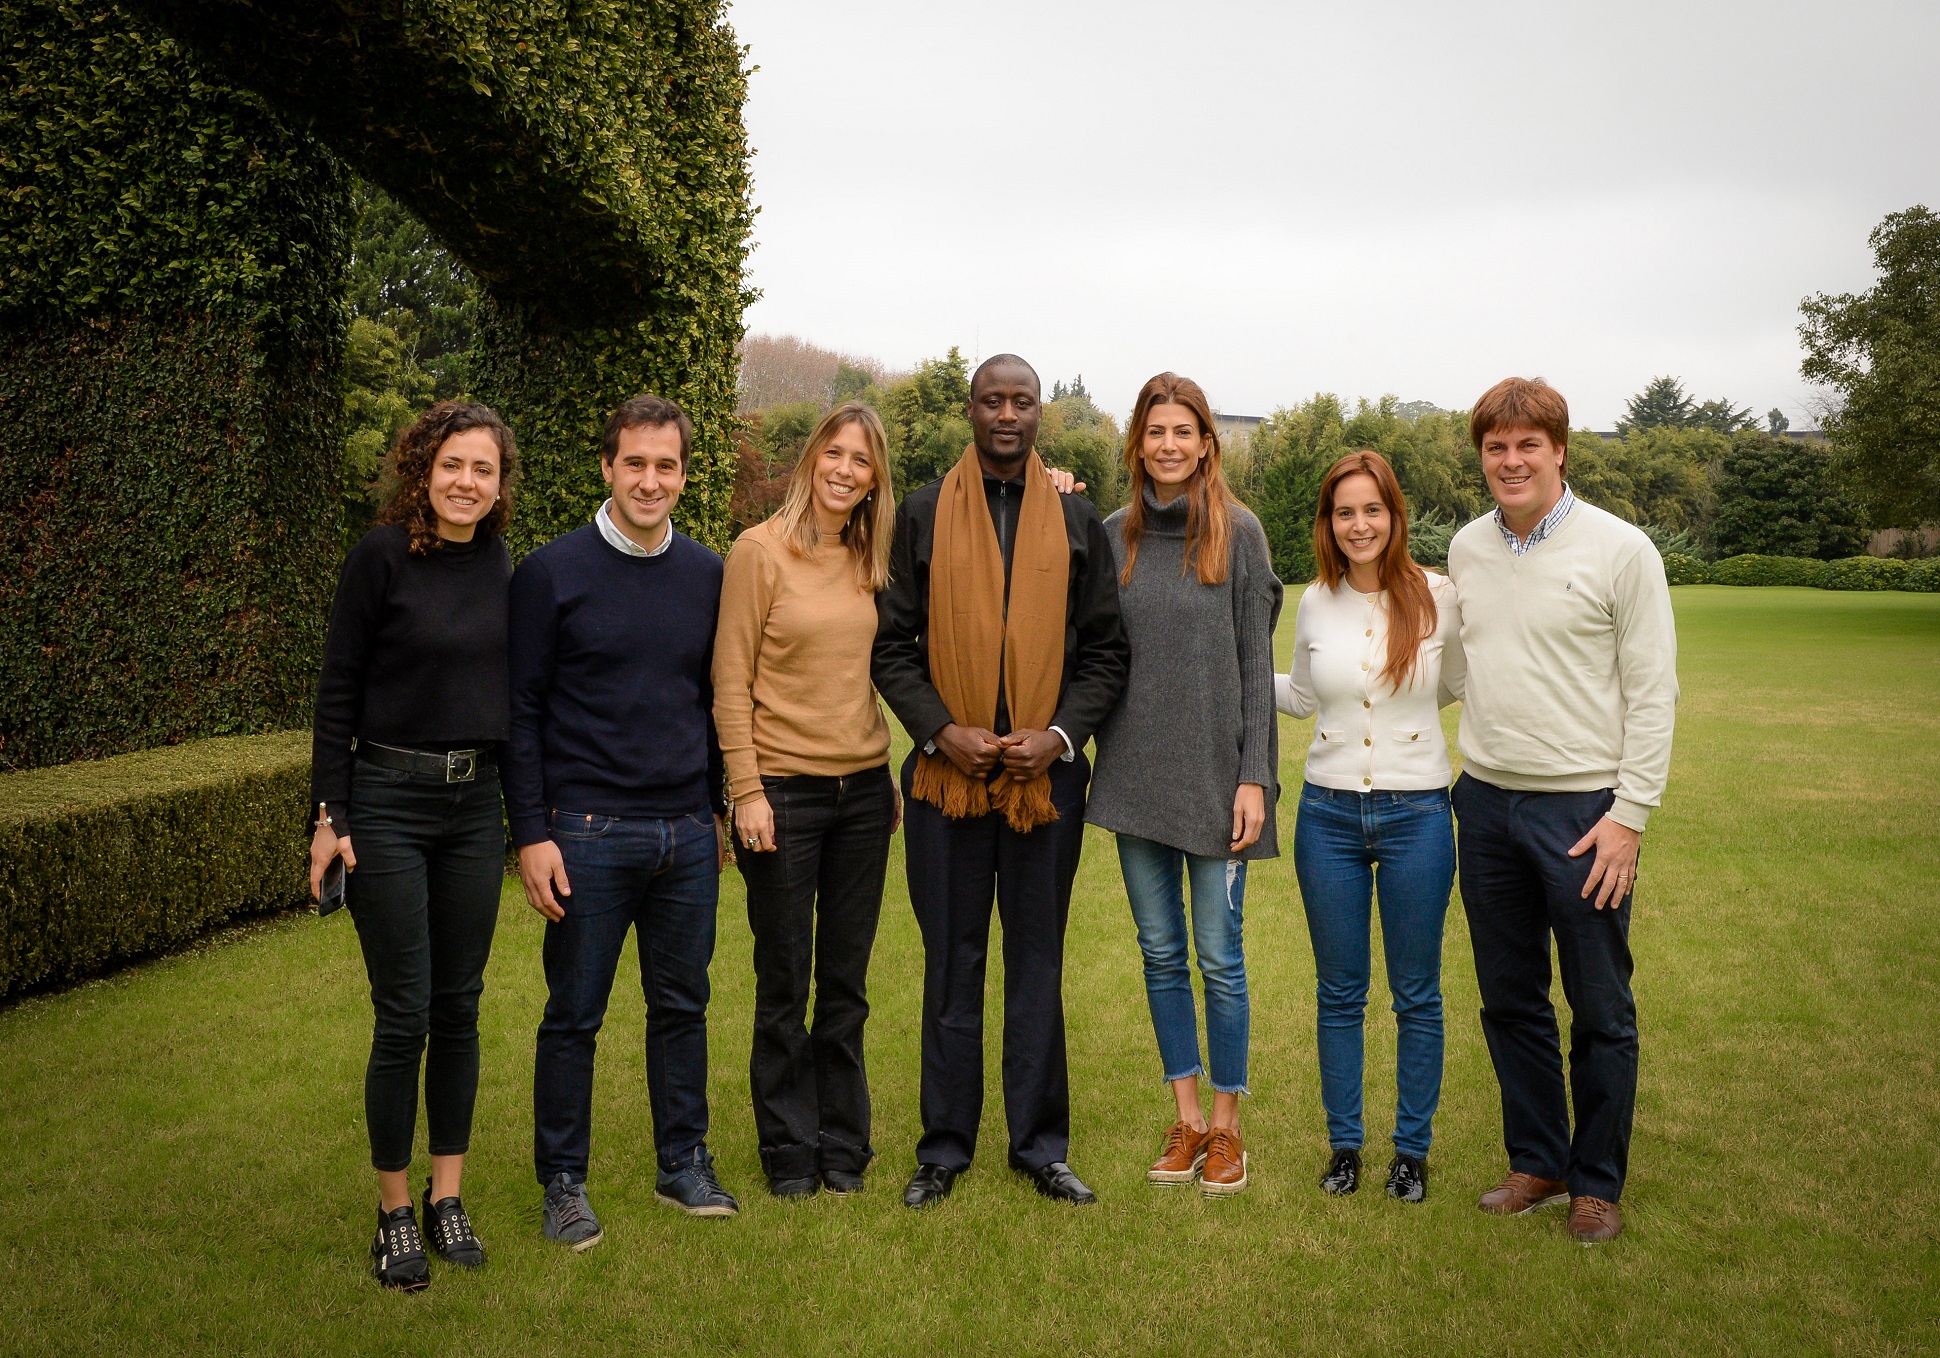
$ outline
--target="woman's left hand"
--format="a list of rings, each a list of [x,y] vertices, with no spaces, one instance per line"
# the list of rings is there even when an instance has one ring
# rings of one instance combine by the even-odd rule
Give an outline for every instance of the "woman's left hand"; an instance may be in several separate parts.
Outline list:
[[[1263,830],[1265,818],[1264,788],[1259,784],[1241,783],[1236,793],[1233,809],[1233,828],[1230,852],[1239,853],[1257,842]]]
[[[1052,468],[1047,466],[1046,470],[1054,489],[1061,494],[1081,493],[1087,488],[1085,483],[1076,481],[1072,472],[1058,468]]]

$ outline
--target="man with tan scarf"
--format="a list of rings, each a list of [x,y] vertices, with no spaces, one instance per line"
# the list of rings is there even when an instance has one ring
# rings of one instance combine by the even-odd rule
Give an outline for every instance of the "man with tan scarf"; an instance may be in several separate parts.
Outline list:
[[[1090,501],[1053,490],[1034,448],[1041,392],[1035,370],[1012,354],[983,362],[972,379],[968,412],[976,441],[949,475],[909,494],[898,509],[890,586],[880,594],[873,680],[917,746],[903,769],[908,884],[926,951],[921,1109],[924,1131],[904,1203],[919,1208],[946,1196],[974,1156],[982,1105],[984,976],[993,896],[1002,921],[1005,982],[1003,1078],[1011,1163],[1049,1197],[1080,1204],[1096,1198],[1068,1166],[1069,1104],[1061,987],[1064,936],[1071,888],[1079,860],[1089,764],[1080,751],[1119,700],[1128,663],[1109,541]]]

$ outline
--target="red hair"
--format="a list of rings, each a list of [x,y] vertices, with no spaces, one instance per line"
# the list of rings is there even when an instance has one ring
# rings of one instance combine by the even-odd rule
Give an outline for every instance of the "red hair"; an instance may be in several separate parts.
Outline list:
[[[1142,457],[1145,426],[1152,409],[1159,404],[1177,404],[1190,408],[1208,446],[1185,488],[1188,501],[1185,554],[1181,573],[1195,569],[1201,585],[1217,585],[1227,580],[1232,526],[1231,506],[1237,502],[1222,473],[1220,447],[1212,412],[1202,388],[1190,379],[1166,371],[1149,379],[1141,390],[1127,428],[1123,456],[1129,475],[1129,498],[1123,530],[1127,556],[1120,583],[1129,586],[1137,557],[1145,519],[1144,489],[1148,478]]]
[[[1320,582],[1330,589],[1338,586],[1347,574],[1350,563],[1336,539],[1332,524],[1338,485],[1351,475],[1364,474],[1372,479],[1392,521],[1389,539],[1376,565],[1381,589],[1386,592],[1388,617],[1387,658],[1379,676],[1399,691],[1412,681],[1421,647],[1435,632],[1439,615],[1425,571],[1408,554],[1408,510],[1394,470],[1379,451],[1361,450],[1342,457],[1328,471],[1321,484],[1314,533],[1314,551]]]

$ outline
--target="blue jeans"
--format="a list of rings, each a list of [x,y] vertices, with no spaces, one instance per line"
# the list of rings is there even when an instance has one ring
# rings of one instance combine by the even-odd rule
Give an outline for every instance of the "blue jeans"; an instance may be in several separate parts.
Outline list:
[[[548,833],[560,849],[572,894],[563,898],[564,919],[546,924],[543,958],[549,996],[538,1032],[534,1079],[535,1169],[542,1185],[561,1173],[583,1183],[589,1158],[595,1048],[626,934],[637,923],[641,981],[646,1003],[646,1072],[656,1148],[661,1169],[671,1169],[704,1143],[708,1125],[706,1016],[719,884],[715,830],[711,815],[629,820],[552,810]]]
[[[1377,883],[1384,950],[1397,1026],[1397,1094],[1394,1149],[1421,1159],[1428,1154],[1443,1069],[1444,1027],[1439,977],[1443,928],[1456,864],[1449,795],[1443,790],[1355,793],[1305,784],[1296,829],[1295,860],[1316,961],[1318,1049],[1323,1104],[1333,1149],[1362,1147],[1364,1018],[1371,968],[1370,910]]]
[[[1244,861],[1201,857],[1131,835],[1116,836],[1121,868],[1143,955],[1147,994],[1166,1082],[1197,1076],[1205,1070],[1200,1061],[1194,998],[1191,990],[1183,879],[1191,879],[1192,933],[1206,994],[1207,1044],[1214,1089],[1226,1093],[1247,1093],[1250,1010],[1243,942]]]

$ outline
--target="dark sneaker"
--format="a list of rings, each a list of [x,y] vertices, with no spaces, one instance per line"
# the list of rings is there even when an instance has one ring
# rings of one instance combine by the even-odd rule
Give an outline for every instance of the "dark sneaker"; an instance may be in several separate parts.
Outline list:
[[[384,1287],[413,1292],[428,1287],[430,1272],[422,1238],[413,1207],[408,1203],[387,1213],[379,1210],[376,1236],[371,1248],[372,1274]]]
[[[563,1171],[546,1187],[543,1210],[545,1238],[566,1244],[575,1252],[581,1252],[599,1243],[603,1237],[603,1230],[590,1205],[585,1184],[572,1182]]]
[[[433,1202],[428,1181],[422,1203],[431,1249],[445,1262],[458,1267],[475,1268],[483,1266],[487,1259],[483,1245],[474,1233],[468,1216],[459,1197],[455,1195]]]
[[[1390,1166],[1386,1188],[1388,1195],[1400,1201],[1411,1203],[1421,1203],[1426,1197],[1426,1161],[1396,1151]]]
[[[847,1196],[864,1191],[864,1176],[860,1173],[846,1170],[825,1168],[821,1173],[821,1181],[824,1188],[831,1196]]]
[[[722,1187],[715,1174],[711,1156],[704,1147],[698,1147],[672,1171],[663,1169],[658,1172],[655,1196],[659,1201],[675,1206],[691,1216],[728,1217],[738,1214],[738,1201]]]
[[[1319,1181],[1319,1186],[1330,1195],[1342,1196],[1354,1193],[1358,1189],[1361,1170],[1361,1156],[1358,1148],[1343,1148],[1334,1151],[1328,1168]]]
[[[778,1198],[800,1200],[812,1197],[819,1191],[820,1183],[816,1176],[810,1176],[787,1178],[770,1178],[768,1182],[771,1193]]]

